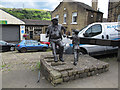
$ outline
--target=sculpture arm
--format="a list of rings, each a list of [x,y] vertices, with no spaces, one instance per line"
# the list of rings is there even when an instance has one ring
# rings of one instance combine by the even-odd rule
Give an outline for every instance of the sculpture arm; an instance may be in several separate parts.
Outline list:
[[[63,31],[64,32],[63,37],[66,37],[66,29],[63,25],[61,28]]]
[[[46,38],[49,37],[50,31],[48,26],[46,33]]]
[[[65,35],[66,33],[66,29],[63,25],[61,28],[63,31]]]
[[[72,40],[74,38],[72,36],[68,36],[66,37]]]

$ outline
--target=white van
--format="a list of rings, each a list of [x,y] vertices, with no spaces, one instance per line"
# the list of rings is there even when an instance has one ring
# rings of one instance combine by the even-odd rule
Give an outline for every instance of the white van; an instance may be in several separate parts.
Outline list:
[[[104,23],[94,23],[87,26],[80,31],[78,35],[80,37],[86,37],[100,39],[116,40],[120,39],[120,35],[119,31],[120,25],[118,22],[108,22]],[[97,55],[109,53],[115,53],[117,51],[118,47],[107,46],[91,45],[84,44],[80,44],[81,49],[80,52],[82,54]]]

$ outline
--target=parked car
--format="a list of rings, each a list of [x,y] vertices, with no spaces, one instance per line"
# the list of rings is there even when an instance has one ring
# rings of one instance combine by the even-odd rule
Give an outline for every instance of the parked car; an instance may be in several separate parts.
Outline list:
[[[38,41],[34,40],[22,40],[18,45],[17,43],[16,48],[19,52],[24,53],[28,51],[29,50],[41,50],[46,51],[48,49],[48,45],[39,43]]]
[[[104,23],[93,23],[80,30],[79,34],[78,35],[79,37],[83,37],[94,38],[99,39],[114,40],[120,40],[120,31],[119,33],[120,29],[119,31],[120,26],[118,22],[106,22]],[[111,53],[116,53],[118,48],[119,47],[106,46],[94,45],[84,44],[80,44],[80,49],[81,47],[80,52],[80,54],[84,54],[95,55],[99,55]],[[68,46],[65,52],[66,53],[70,54],[73,53],[72,47],[74,46],[71,44],[70,44],[69,48]]]
[[[45,44],[47,44],[49,47],[50,43],[51,42],[44,41],[40,41],[40,43]]]
[[[14,51],[15,49],[15,44],[11,43],[8,43],[2,40],[0,40],[0,52],[9,51]]]

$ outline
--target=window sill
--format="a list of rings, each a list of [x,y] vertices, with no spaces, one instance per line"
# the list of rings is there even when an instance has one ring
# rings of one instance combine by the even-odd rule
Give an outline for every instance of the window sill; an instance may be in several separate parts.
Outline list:
[[[62,24],[66,24],[68,23],[64,23]]]
[[[77,21],[76,23],[74,22],[70,23],[73,24],[77,24]]]

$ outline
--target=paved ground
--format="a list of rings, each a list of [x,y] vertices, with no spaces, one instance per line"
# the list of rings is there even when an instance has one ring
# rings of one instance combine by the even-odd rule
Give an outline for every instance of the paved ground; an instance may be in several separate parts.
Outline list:
[[[38,72],[37,68],[37,64],[39,61],[41,57],[41,55],[46,55],[52,53],[50,52],[33,52],[23,53],[19,53],[16,51],[12,52],[6,52],[1,54],[2,56],[2,68],[4,69],[1,69],[2,73],[2,87],[5,88],[53,88],[53,87],[49,82],[45,80],[44,76],[41,76],[41,78],[40,83],[36,83],[37,81]],[[109,63],[110,65],[110,71],[107,72],[102,74],[86,78],[75,80],[71,82],[61,84],[55,87],[56,88],[90,88],[117,88],[118,86],[118,64],[116,60],[116,57],[110,57],[106,56],[103,58],[104,57],[99,57],[99,59],[103,60]]]

